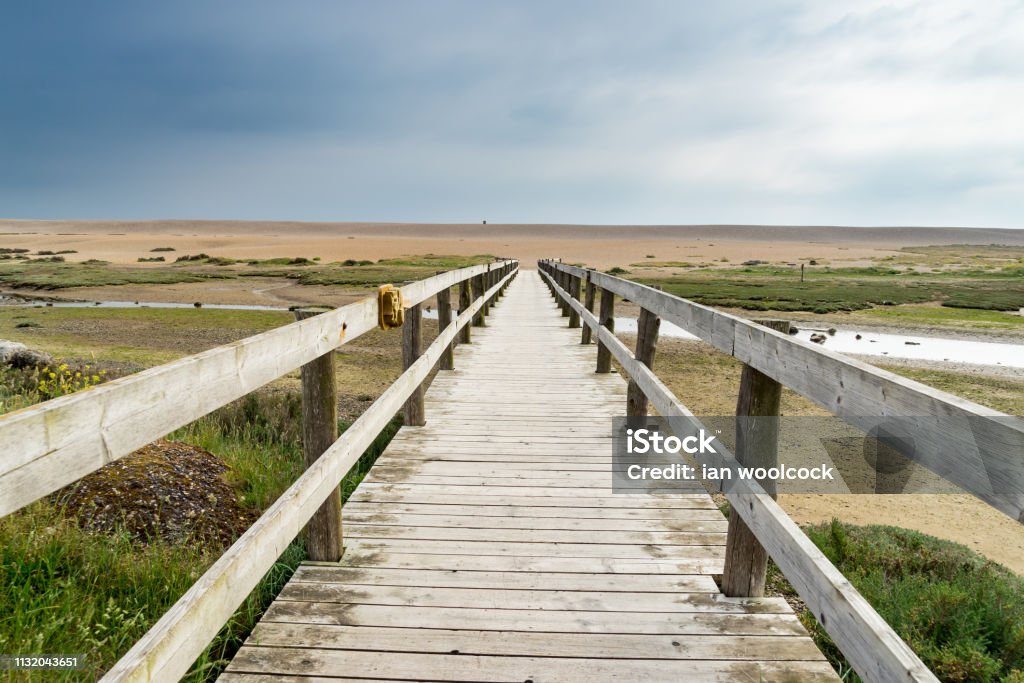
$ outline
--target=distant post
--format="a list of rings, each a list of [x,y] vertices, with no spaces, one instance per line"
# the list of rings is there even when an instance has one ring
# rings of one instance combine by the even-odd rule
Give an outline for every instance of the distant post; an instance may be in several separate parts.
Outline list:
[[[338,439],[336,372],[334,361],[334,350],[331,351],[301,366],[304,462],[307,469]],[[306,525],[307,552],[310,559],[316,561],[337,562],[343,554],[341,491],[336,487]],[[317,315],[326,310],[298,309],[294,314],[298,321]]]
[[[753,468],[763,467],[768,468],[777,465],[778,429],[782,385],[749,365],[743,365],[737,404],[736,458],[741,465]],[[734,509],[729,516],[722,590],[727,597],[760,597],[764,595],[768,554],[738,513]],[[757,323],[778,331],[787,332],[790,326],[787,320],[758,320]],[[775,496],[775,481],[760,482],[769,494]]]

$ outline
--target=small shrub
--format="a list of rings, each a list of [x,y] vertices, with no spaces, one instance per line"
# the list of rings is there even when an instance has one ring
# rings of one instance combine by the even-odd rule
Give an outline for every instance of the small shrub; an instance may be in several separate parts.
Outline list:
[[[172,252],[176,251],[176,249],[172,247],[159,247],[149,250],[152,252]]]

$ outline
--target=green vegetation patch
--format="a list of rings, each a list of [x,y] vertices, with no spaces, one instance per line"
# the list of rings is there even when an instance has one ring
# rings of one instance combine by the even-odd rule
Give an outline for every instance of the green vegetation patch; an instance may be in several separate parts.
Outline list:
[[[835,521],[806,529],[808,536],[941,680],[946,682],[1009,683],[1024,680],[1024,580],[1001,566],[986,560],[966,547],[906,529],[884,526],[852,526]],[[806,610],[799,616],[840,675],[849,672],[849,665],[819,623]],[[796,595],[775,570],[773,584],[783,592]],[[845,680],[860,681],[852,671]]]
[[[637,278],[646,284],[658,284],[670,293],[708,305],[753,310],[806,311],[821,313],[863,310],[871,307],[938,302],[947,307],[992,310],[1016,310],[1024,305],[1024,270],[1018,276],[1016,268],[994,275],[990,273],[929,274],[880,267],[816,268],[808,270],[802,282],[798,270],[774,266],[753,266],[740,269],[717,269],[665,277]]]
[[[232,277],[232,275],[212,272],[199,272],[166,268],[137,268],[107,265],[96,262],[78,263],[45,262],[39,260],[28,264],[0,264],[0,284],[12,287],[54,290],[69,288],[137,284],[171,284],[202,281],[217,278]]]

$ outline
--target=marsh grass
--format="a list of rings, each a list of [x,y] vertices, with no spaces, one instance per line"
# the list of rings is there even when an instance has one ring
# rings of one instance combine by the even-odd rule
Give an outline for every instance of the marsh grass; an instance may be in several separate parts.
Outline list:
[[[810,268],[801,283],[798,269],[769,266],[755,266],[739,269],[707,269],[700,272],[637,278],[642,283],[659,285],[669,293],[707,305],[751,310],[806,311],[821,313],[864,310],[874,307],[935,302],[947,307],[1000,311],[1024,308],[1024,271],[1016,267],[1003,269],[996,273],[981,271],[931,274],[876,266],[851,268]]]

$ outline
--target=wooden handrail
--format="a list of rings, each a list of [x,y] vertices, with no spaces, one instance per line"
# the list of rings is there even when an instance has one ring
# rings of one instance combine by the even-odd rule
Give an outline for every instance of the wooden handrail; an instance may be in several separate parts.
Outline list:
[[[1019,522],[1024,522],[1024,420],[942,391],[735,316],[644,285],[596,271],[549,261],[540,261],[541,269],[589,279],[595,286],[629,300],[676,325],[788,387],[856,427],[867,430],[877,423],[877,416],[912,416],[920,419],[903,423],[916,448],[904,454]]]
[[[757,481],[738,480],[722,480],[723,488],[734,513],[739,514],[858,673],[867,681],[914,681],[933,683],[938,681],[913,651],[871,606],[764,489]],[[628,348],[581,303],[570,296],[546,271],[542,264],[541,273],[557,296],[576,311],[598,340],[620,364],[628,376],[644,392],[660,415],[669,418],[685,418],[685,422],[695,428],[703,426],[647,366],[635,358]],[[717,441],[716,448],[720,453],[706,463],[715,467],[739,467],[739,462]]]
[[[510,269],[498,282],[479,297],[442,331],[416,361],[346,430],[210,568],[104,677],[102,681],[155,681],[176,680],[186,673],[194,661],[274,563],[366,449],[426,378],[457,335],[518,271],[513,262],[504,264]]]
[[[4,457],[0,464],[0,517],[18,509],[179,428],[362,335],[377,326],[377,299],[366,299],[235,342],[0,417],[0,443]],[[442,273],[401,287],[404,305],[414,306],[443,289],[488,272],[487,264]],[[500,267],[516,267],[516,262],[504,261]]]

